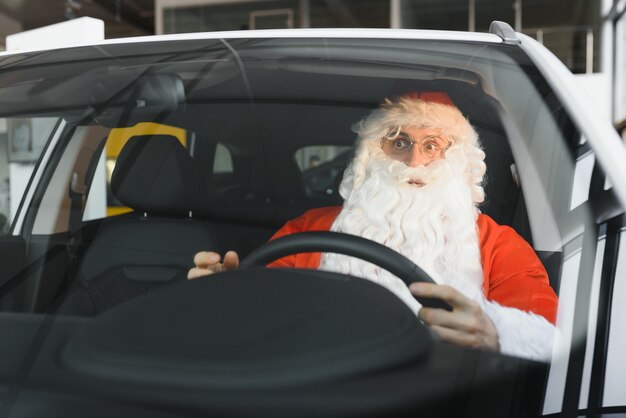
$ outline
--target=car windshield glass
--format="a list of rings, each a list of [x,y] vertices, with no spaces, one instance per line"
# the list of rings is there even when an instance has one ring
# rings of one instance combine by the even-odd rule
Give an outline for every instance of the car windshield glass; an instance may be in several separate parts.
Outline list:
[[[167,40],[95,46],[0,56],[0,128],[5,125],[8,160],[5,174],[11,210],[3,211],[5,238],[20,241],[14,267],[7,266],[3,289],[7,308],[22,313],[62,313],[72,328],[85,318],[101,318],[101,334],[83,333],[60,354],[72,370],[108,379],[107,370],[89,368],[87,350],[114,360],[108,370],[121,370],[119,358],[136,360],[148,342],[159,356],[174,356],[184,370],[197,370],[161,344],[156,331],[122,350],[105,337],[137,309],[155,309],[188,292],[184,286],[173,287],[170,297],[162,289],[171,282],[183,282],[198,250],[236,251],[242,259],[267,242],[281,227],[311,209],[338,210],[350,193],[344,180],[359,174],[345,168],[360,161],[356,132],[365,128],[357,123],[387,101],[427,94],[444,95],[472,124],[485,155],[486,173],[480,186],[485,194],[478,211],[529,243],[528,250],[546,270],[550,288],[559,296],[559,311],[543,315],[557,322],[563,338],[558,341],[544,393],[563,393],[571,344],[587,344],[587,328],[577,329],[574,307],[580,289],[591,289],[591,280],[599,270],[595,254],[604,251],[602,228],[589,203],[596,195],[614,202],[604,170],[596,163],[594,151],[556,94],[523,50],[511,45],[471,41],[403,39],[294,38]],[[265,370],[253,360],[269,354],[273,335],[287,335],[296,327],[303,341],[317,331],[299,309],[300,304],[324,317],[323,308],[296,298],[302,288],[315,294],[319,289],[286,281],[268,299],[267,311],[258,317],[281,324],[266,333],[250,325],[245,331],[264,340],[257,352],[232,350],[206,339],[222,363],[214,370],[246,364],[246,383],[256,388],[251,370]],[[445,160],[464,144],[452,135],[419,132],[426,127],[397,125],[377,138],[383,141],[396,134],[404,143],[390,143],[398,160],[415,149],[427,155],[428,138],[436,138],[436,150],[428,155],[431,160]],[[209,299],[236,321],[244,317],[234,306],[257,306],[258,298],[245,295],[231,306],[219,291]],[[170,324],[163,329],[164,337],[182,341],[197,329],[176,327],[161,310],[156,317]],[[333,363],[321,338],[307,343],[307,355]],[[337,325],[330,338],[362,338],[357,328],[347,334]],[[372,327],[381,339],[390,329],[372,313]],[[559,395],[542,405],[546,413],[560,412]],[[130,325],[118,334],[130,339],[145,332]],[[425,345],[397,352],[398,357],[429,348]],[[268,283],[294,273],[267,273]],[[343,296],[322,306],[340,306],[352,296]],[[301,376],[327,376],[313,366]],[[308,362],[282,349],[286,357],[301,365]],[[391,309],[385,319],[404,324]],[[407,179],[409,186],[424,187],[422,180]],[[253,281],[249,285],[259,292],[268,291]],[[399,206],[391,197],[379,205]],[[0,189],[0,208],[9,202]],[[209,323],[227,334],[218,320]],[[195,359],[202,357],[199,349],[188,354]],[[484,271],[499,267],[486,264],[482,254]],[[358,359],[385,368],[368,357]],[[158,290],[153,299],[139,296]],[[393,236],[384,243],[395,250]],[[366,311],[364,299],[353,303]],[[252,277],[239,270],[244,282]],[[252,343],[245,337],[238,348]],[[275,382],[286,384],[278,373]],[[581,384],[589,391],[589,378]],[[313,211],[318,222],[325,217]]]
[[[121,143],[142,132],[128,130],[146,122],[182,129],[178,136],[204,164],[197,176],[203,179],[202,200],[195,209],[199,214],[278,226],[309,208],[340,203],[337,186],[349,155],[319,169],[330,187],[310,184],[321,177],[303,174],[300,154],[317,146],[353,147],[355,139],[350,127],[386,98],[422,91],[445,91],[473,124],[487,153],[487,199],[482,209],[501,223],[511,224],[515,207],[506,207],[512,188],[523,187],[534,191],[525,195],[534,201],[526,207],[532,220],[521,235],[532,237],[536,248],[552,251],[563,246],[556,225],[560,210],[569,210],[569,190],[541,183],[537,176],[550,177],[549,167],[561,166],[565,177],[574,169],[567,120],[550,110],[551,98],[542,92],[542,80],[519,50],[503,46],[441,41],[330,39],[238,39],[226,41],[210,40],[155,44],[72,49],[50,60],[44,53],[19,56],[3,62],[0,78],[0,106],[12,120],[27,117],[59,118],[67,122],[61,142],[99,127],[126,134],[108,136],[105,161],[109,181]],[[123,206],[109,191],[98,186],[90,189],[89,201],[104,192],[101,204],[109,208]],[[547,146],[540,146],[536,124],[528,123],[529,117],[558,137]],[[246,199],[258,203],[257,211],[244,208],[242,213],[233,212],[231,200]],[[515,184],[510,165],[518,175],[529,180]],[[39,144],[49,138],[42,132],[35,139]],[[535,159],[543,159],[543,165],[536,165]],[[20,146],[16,130],[15,146]]]

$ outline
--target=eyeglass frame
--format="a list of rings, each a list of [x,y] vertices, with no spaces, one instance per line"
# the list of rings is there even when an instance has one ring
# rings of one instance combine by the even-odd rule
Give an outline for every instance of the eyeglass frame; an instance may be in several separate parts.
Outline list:
[[[437,159],[437,154],[430,156],[427,155],[422,144],[430,138],[435,139],[435,144],[439,149],[439,158],[445,158],[445,153],[454,143],[451,139],[436,135],[428,135],[417,141],[411,139],[409,135],[405,134],[409,139],[399,138],[402,133],[402,126],[398,126],[387,133],[380,139],[386,142],[400,140],[408,142],[410,144],[407,150],[401,151],[395,155],[408,155],[412,150],[414,145],[417,144],[421,155],[425,158],[431,161]],[[441,149],[436,143],[437,138],[444,140],[448,140],[447,146]],[[381,143],[381,148],[387,153],[384,149],[384,143]]]

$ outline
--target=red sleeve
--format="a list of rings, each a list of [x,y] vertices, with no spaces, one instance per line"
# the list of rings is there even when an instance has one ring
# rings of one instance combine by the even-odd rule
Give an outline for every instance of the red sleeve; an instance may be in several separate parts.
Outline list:
[[[516,308],[543,316],[554,325],[556,318],[558,299],[550,284],[545,268],[530,245],[510,227],[497,225],[494,221],[490,220],[493,225],[488,225],[489,237],[481,237],[481,250],[483,257],[483,266],[486,276],[486,298],[502,305]]]
[[[282,228],[278,230],[270,240],[276,239],[285,235],[301,232],[312,231],[328,231],[337,216],[341,210],[341,207],[336,206],[334,207],[324,207],[309,210],[299,217],[286,223]],[[269,264],[268,267],[286,267],[307,268],[314,269],[318,268],[321,256],[321,253],[300,253],[284,257]]]
[[[270,241],[275,239],[286,235],[303,231],[305,220],[305,216],[301,216],[293,220],[289,221],[274,234],[270,239]],[[274,261],[267,266],[269,267],[294,267],[296,264],[296,254],[294,254]]]

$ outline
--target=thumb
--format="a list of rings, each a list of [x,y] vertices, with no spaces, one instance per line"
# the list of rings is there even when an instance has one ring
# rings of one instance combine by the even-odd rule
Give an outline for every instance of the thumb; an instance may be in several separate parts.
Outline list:
[[[233,270],[238,268],[239,264],[239,258],[238,254],[234,251],[229,251],[225,254],[223,262],[224,270]]]

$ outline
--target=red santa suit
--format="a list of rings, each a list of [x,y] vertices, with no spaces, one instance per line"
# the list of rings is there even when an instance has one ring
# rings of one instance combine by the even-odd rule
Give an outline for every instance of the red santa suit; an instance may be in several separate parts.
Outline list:
[[[499,225],[487,215],[479,214],[477,221],[481,259],[483,271],[483,292],[487,300],[506,307],[514,308],[541,316],[551,323],[555,324],[558,298],[550,286],[546,271],[531,246],[510,227]],[[328,231],[341,210],[341,207],[325,207],[311,210],[284,225],[272,238],[273,239],[289,234],[308,231]],[[321,253],[301,253],[282,258],[272,263],[269,267],[319,268]]]

